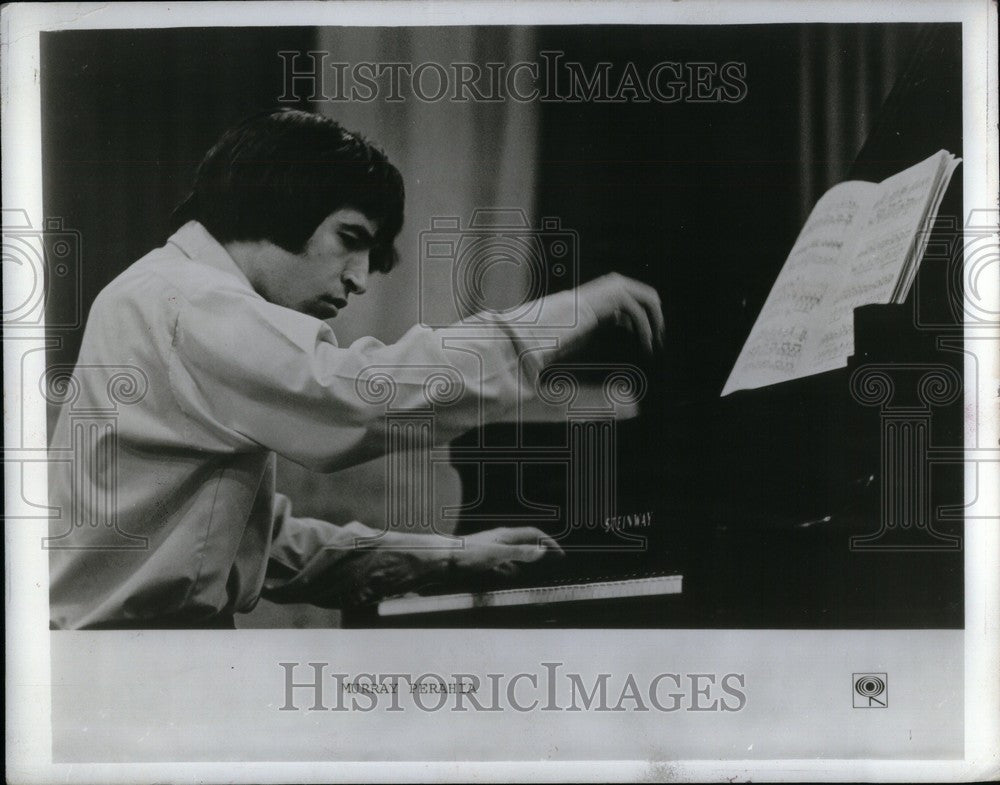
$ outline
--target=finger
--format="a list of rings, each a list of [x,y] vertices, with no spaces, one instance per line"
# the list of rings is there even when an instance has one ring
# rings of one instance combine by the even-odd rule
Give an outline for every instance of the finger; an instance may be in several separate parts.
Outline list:
[[[561,546],[552,538],[547,536],[544,536],[539,543],[546,551],[548,555],[561,556],[559,557],[565,556],[565,552]]]
[[[624,312],[628,319],[632,330],[639,340],[641,344],[648,353],[652,353],[653,349],[653,331],[646,311],[636,298],[629,298]]]
[[[655,288],[646,284],[636,281],[631,281],[633,295],[646,312],[648,320],[651,326],[656,344],[660,348],[664,345],[666,329],[662,309],[662,304],[659,294]]]
[[[661,349],[665,346],[666,328],[661,302],[659,296],[654,290],[651,297],[643,303],[653,330],[656,346]]]

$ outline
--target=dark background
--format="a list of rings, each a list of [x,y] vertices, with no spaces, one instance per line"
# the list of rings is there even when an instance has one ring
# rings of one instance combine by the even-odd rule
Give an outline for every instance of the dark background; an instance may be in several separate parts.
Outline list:
[[[946,267],[927,262],[905,306],[882,309],[881,323],[856,332],[857,358],[848,369],[780,385],[717,397],[813,201],[842,178],[880,181],[944,148],[961,157],[961,36],[957,26],[903,26],[884,55],[899,61],[882,99],[858,95],[859,80],[873,79],[886,65],[870,59],[878,29],[819,25],[800,27],[732,27],[690,31],[635,29],[593,33],[580,29],[543,31],[546,47],[565,49],[568,59],[620,61],[647,51],[649,66],[665,51],[677,60],[746,61],[750,91],[740,104],[686,104],[682,108],[597,104],[545,106],[540,178],[540,214],[557,214],[580,229],[584,279],[612,266],[658,287],[670,328],[665,361],[649,362],[622,354],[622,342],[610,338],[601,357],[641,364],[653,382],[640,419],[619,428],[621,494],[636,511],[646,505],[661,512],[662,562],[685,574],[685,597],[679,602],[626,604],[611,611],[605,622],[696,626],[962,627],[962,552],[851,551],[849,539],[878,529],[881,466],[880,412],[855,401],[849,393],[850,372],[867,360],[946,364],[962,374],[962,355],[936,347],[937,336],[959,336],[961,319],[952,309]],[[964,489],[961,465],[932,469],[932,505],[960,504]],[[934,411],[931,440],[936,445],[962,444],[962,401]],[[945,223],[962,215],[960,168],[939,211]],[[913,317],[918,299],[922,313],[934,312],[942,330],[916,330]],[[935,506],[930,514],[935,528],[955,534],[956,524],[941,521]],[[596,624],[581,612],[575,624]]]

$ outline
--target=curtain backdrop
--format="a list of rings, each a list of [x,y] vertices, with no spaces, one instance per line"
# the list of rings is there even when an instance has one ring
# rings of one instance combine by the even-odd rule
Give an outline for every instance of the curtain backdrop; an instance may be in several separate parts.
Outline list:
[[[799,158],[801,166],[801,186],[800,223],[804,222],[815,203],[825,191],[843,179],[872,129],[880,108],[910,58],[912,47],[923,30],[923,25],[809,25],[801,29],[798,42],[800,67],[796,84],[799,112]]]

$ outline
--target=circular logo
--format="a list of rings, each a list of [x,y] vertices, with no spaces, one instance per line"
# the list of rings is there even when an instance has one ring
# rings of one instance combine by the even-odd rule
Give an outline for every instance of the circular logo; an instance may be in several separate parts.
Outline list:
[[[883,693],[886,687],[885,683],[880,677],[869,675],[865,675],[855,680],[855,691],[861,696],[870,698],[877,697]]]

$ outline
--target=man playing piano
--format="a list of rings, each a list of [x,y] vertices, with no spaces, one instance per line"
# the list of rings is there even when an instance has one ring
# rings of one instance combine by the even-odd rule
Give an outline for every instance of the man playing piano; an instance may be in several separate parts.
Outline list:
[[[275,453],[318,471],[331,471],[372,458],[384,450],[384,411],[358,396],[359,376],[371,366],[393,366],[397,408],[421,406],[427,366],[449,365],[463,376],[464,393],[438,416],[441,433],[459,434],[481,421],[509,418],[516,401],[519,363],[534,373],[586,340],[602,322],[625,325],[650,352],[663,338],[663,319],[655,290],[614,274],[550,296],[543,310],[564,325],[567,309],[577,308],[576,327],[559,329],[557,347],[518,355],[542,330],[498,321],[504,340],[482,339],[473,353],[444,350],[441,332],[415,326],[392,346],[368,337],[341,348],[329,321],[365,291],[370,273],[388,273],[398,259],[393,244],[402,224],[404,192],[401,176],[382,152],[323,116],[283,109],[255,116],[224,134],[202,161],[191,194],[175,212],[175,232],[165,244],[134,263],[100,293],[90,312],[77,365],[73,410],[98,407],[123,365],[139,372],[146,387],[143,397],[119,408],[115,429],[97,435],[83,460],[50,465],[52,521],[50,611],[53,628],[232,628],[234,614],[252,610],[259,598],[337,607],[366,603],[447,577],[451,583],[516,570],[516,566],[558,551],[556,544],[535,528],[499,528],[467,536],[463,548],[433,548],[435,535],[381,531],[356,521],[342,525],[292,516],[290,501],[274,489]],[[55,442],[70,443],[70,407],[65,405],[57,423]],[[110,498],[115,514],[109,518],[99,499]],[[122,532],[141,546],[121,547]],[[106,460],[108,440],[114,440],[114,462]]]

